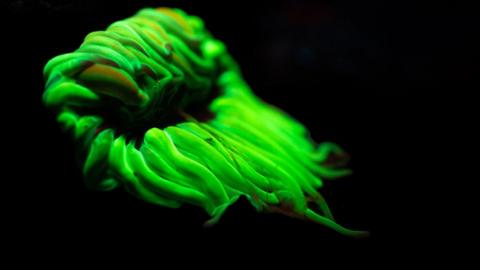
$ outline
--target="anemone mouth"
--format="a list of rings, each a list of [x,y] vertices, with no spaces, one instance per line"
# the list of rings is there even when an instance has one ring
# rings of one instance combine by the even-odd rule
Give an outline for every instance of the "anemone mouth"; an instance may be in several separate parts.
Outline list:
[[[122,115],[121,114],[112,110],[107,111],[103,110],[94,113],[98,115],[102,115],[103,123],[96,128],[95,133],[97,134],[104,130],[109,129],[114,130],[117,136],[124,135],[128,141],[133,140],[136,142],[136,146],[139,147],[147,131],[152,128],[157,128],[161,129],[194,119],[198,122],[207,122],[213,120],[216,116],[209,108],[213,101],[221,95],[220,90],[217,86],[214,86],[207,97],[201,100],[197,100],[188,104],[183,107],[176,106],[177,102],[174,98],[170,102],[171,105],[162,109],[159,113],[144,119],[135,119],[128,121],[118,115]],[[93,112],[91,111],[87,113],[86,112],[82,113],[85,115]]]
[[[319,223],[346,235],[363,235],[358,232],[347,230],[336,223],[325,200],[318,190],[323,186],[323,179],[336,178],[350,173],[345,167],[346,155],[339,147],[331,143],[317,144],[310,139],[306,128],[287,114],[259,99],[243,79],[237,65],[221,42],[212,37],[198,17],[188,15],[180,9],[143,9],[133,17],[114,23],[105,30],[90,33],[75,52],[58,56],[49,61],[45,67],[46,89],[42,99],[46,105],[58,114],[58,120],[65,130],[72,134],[78,146],[86,184],[91,188],[109,190],[120,186],[141,199],[162,206],[175,208],[187,203],[202,207],[212,218],[208,224],[217,222],[226,209],[241,196],[246,196],[254,207],[261,211],[274,212]]]

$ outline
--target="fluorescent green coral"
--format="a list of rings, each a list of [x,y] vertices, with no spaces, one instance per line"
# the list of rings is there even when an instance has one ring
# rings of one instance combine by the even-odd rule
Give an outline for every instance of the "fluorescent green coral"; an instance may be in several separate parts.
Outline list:
[[[243,79],[237,65],[222,42],[213,38],[204,27],[202,20],[177,9],[142,9],[135,16],[112,24],[106,30],[90,33],[76,51],[53,58],[45,67],[46,89],[43,98],[45,104],[58,114],[58,120],[66,131],[72,134],[83,162],[83,171],[88,187],[107,190],[122,186],[143,200],[167,207],[178,207],[185,203],[193,204],[203,208],[213,217],[206,224],[214,224],[228,207],[240,196],[246,196],[254,207],[260,211],[274,211],[317,222],[347,235],[362,236],[364,232],[348,230],[335,223],[328,206],[318,190],[323,185],[322,178],[334,178],[348,174],[349,170],[328,163],[330,157],[344,154],[339,147],[331,143],[317,145],[309,139],[305,127],[278,109],[265,103],[255,96]],[[199,119],[187,109],[196,104],[204,104],[213,116],[207,119]],[[168,122],[174,115],[176,120]],[[310,202],[316,203],[312,209]]]

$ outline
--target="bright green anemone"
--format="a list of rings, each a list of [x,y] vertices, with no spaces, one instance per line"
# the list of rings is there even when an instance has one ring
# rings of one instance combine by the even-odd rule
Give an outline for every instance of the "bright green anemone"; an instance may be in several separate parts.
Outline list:
[[[202,207],[212,217],[206,224],[216,223],[226,209],[241,196],[245,196],[257,210],[282,213],[322,224],[346,235],[363,236],[366,232],[349,230],[336,223],[324,199],[318,190],[323,184],[322,179],[336,178],[348,174],[350,170],[342,168],[341,157],[346,157],[339,147],[331,143],[314,144],[304,126],[281,111],[257,98],[243,79],[238,66],[228,53],[223,43],[211,36],[200,18],[185,14],[182,10],[165,8],[151,9],[140,10],[134,17],[113,23],[106,30],[90,33],[76,51],[58,56],[49,61],[45,67],[46,90],[43,96],[44,104],[58,114],[58,120],[65,131],[73,135],[83,167],[83,174],[89,187],[102,190],[109,190],[122,186],[143,200],[163,206],[175,208],[187,203]]]

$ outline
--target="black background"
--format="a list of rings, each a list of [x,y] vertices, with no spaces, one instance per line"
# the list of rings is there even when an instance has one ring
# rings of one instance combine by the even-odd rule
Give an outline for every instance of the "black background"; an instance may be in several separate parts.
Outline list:
[[[432,186],[441,184],[429,174],[427,164],[432,157],[426,144],[433,139],[426,130],[439,119],[429,105],[436,105],[446,94],[471,83],[475,72],[470,41],[474,29],[472,9],[448,3],[423,5],[399,1],[196,1],[9,1],[2,4],[4,32],[4,58],[9,62],[5,78],[6,99],[3,103],[5,134],[12,135],[7,142],[9,179],[2,192],[6,194],[11,231],[7,231],[14,239],[11,250],[51,251],[46,246],[54,247],[52,253],[86,245],[80,256],[108,257],[105,252],[114,250],[116,259],[147,247],[161,261],[171,255],[205,254],[206,261],[227,255],[240,264],[250,258],[259,258],[267,262],[288,260],[320,262],[326,258],[350,258],[352,263],[373,262],[388,258],[391,263],[404,261],[408,257],[424,258],[427,247],[440,243],[445,232],[435,230],[428,221],[440,210],[428,197]],[[86,190],[75,162],[72,142],[59,129],[52,114],[40,104],[43,88],[42,67],[53,56],[76,49],[87,33],[103,29],[113,22],[132,15],[139,9],[148,6],[174,6],[201,17],[214,35],[226,43],[230,52],[240,64],[245,78],[259,96],[289,113],[307,126],[316,141],[330,140],[336,142],[352,155],[353,176],[327,183],[323,191],[339,223],[351,228],[370,230],[371,236],[366,239],[352,239],[337,234],[320,226],[274,214],[259,214],[244,200],[231,207],[216,227],[205,229],[201,225],[208,217],[199,209],[187,206],[174,210],[156,207],[135,199],[121,190],[107,193]]]

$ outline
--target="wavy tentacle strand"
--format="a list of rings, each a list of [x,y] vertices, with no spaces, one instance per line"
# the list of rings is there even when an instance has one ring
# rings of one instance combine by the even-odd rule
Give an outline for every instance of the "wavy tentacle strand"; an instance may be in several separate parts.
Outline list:
[[[122,186],[143,200],[163,206],[175,208],[187,203],[202,207],[212,218],[206,224],[215,224],[229,206],[241,196],[246,196],[256,210],[278,212],[319,223],[346,235],[361,236],[366,232],[348,230],[336,223],[325,200],[318,190],[323,186],[323,179],[335,178],[348,174],[349,170],[342,167],[343,163],[330,163],[331,156],[346,157],[339,147],[331,143],[315,144],[309,137],[305,127],[280,110],[257,98],[241,76],[239,69],[221,41],[215,39],[205,28],[202,20],[177,9],[159,8],[141,10],[135,16],[112,24],[106,30],[90,33],[76,51],[53,58],[45,67],[46,90],[43,97],[44,103],[58,114],[58,120],[66,131],[71,133],[78,146],[87,185],[95,189],[108,190]],[[208,119],[200,119],[187,108],[200,103],[214,116]],[[317,203],[312,209],[310,202]]]

